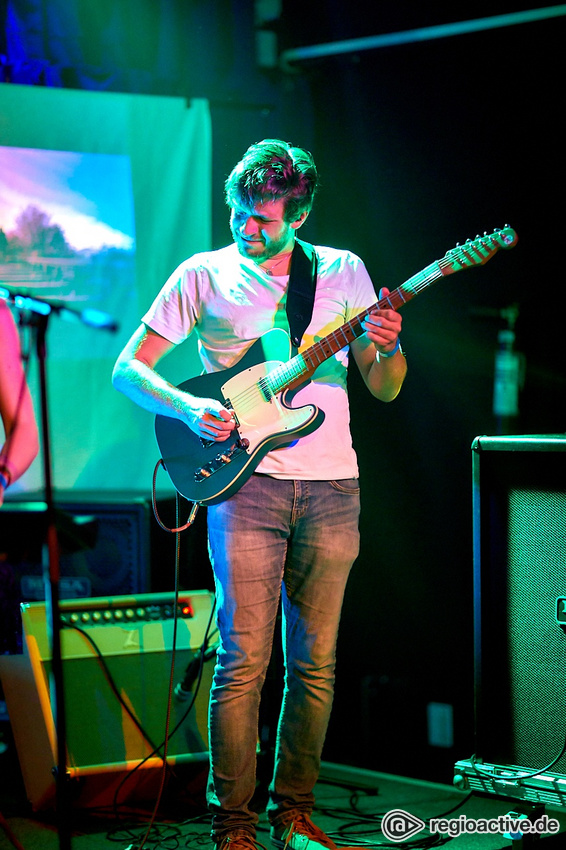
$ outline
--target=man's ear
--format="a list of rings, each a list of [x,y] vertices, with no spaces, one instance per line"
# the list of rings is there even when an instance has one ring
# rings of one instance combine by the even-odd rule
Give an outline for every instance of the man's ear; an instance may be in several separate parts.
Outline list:
[[[304,211],[299,217],[298,219],[291,223],[291,227],[295,229],[299,228],[303,225],[307,218],[309,213],[309,211]]]

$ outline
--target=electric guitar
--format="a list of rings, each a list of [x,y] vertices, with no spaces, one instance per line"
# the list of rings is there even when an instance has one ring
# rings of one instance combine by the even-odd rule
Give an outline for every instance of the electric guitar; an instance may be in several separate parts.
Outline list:
[[[317,429],[324,419],[324,411],[310,404],[294,408],[289,403],[291,393],[308,380],[320,364],[364,333],[362,322],[375,309],[399,308],[440,278],[471,267],[485,264],[498,250],[514,247],[519,237],[508,225],[453,249],[348,322],[293,357],[289,335],[283,329],[272,329],[255,342],[236,365],[225,370],[195,377],[179,385],[179,389],[200,397],[217,399],[234,415],[236,427],[225,442],[202,439],[180,420],[162,415],[156,415],[155,431],[163,463],[176,490],[188,500],[200,504],[219,504],[235,493],[254,471],[262,458],[272,449],[286,445]]]

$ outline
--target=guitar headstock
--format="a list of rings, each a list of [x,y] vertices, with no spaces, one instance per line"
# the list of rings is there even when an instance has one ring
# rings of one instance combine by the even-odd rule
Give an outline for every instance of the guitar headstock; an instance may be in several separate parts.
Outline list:
[[[495,255],[500,248],[507,249],[514,247],[519,239],[516,233],[508,224],[502,229],[496,229],[490,234],[484,233],[483,237],[478,236],[473,240],[468,239],[464,245],[457,244],[455,248],[448,251],[443,259],[438,262],[444,276],[466,268],[484,264]]]

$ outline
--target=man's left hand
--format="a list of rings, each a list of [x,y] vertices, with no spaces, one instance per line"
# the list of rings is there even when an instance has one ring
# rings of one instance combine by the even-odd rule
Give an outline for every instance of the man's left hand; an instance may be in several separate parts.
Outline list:
[[[369,314],[362,324],[363,327],[368,337],[376,346],[379,352],[386,353],[393,349],[401,332],[402,318],[399,312],[391,308],[385,309],[377,309]],[[390,291],[385,288],[381,288],[379,294],[380,300],[388,295]]]

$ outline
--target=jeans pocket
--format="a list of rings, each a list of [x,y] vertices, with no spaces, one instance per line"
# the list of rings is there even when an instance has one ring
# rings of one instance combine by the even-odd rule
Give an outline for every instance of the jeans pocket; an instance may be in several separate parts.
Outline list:
[[[349,495],[359,495],[360,491],[359,482],[357,478],[332,480],[328,483],[337,491]]]

